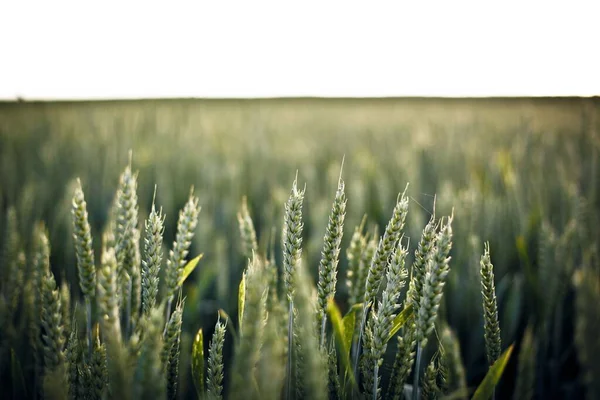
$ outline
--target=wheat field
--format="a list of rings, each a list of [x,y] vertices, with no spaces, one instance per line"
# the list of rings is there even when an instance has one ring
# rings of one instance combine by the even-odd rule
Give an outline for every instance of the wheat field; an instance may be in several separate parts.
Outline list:
[[[170,398],[363,399],[440,398],[597,398],[600,394],[600,329],[599,198],[600,103],[597,98],[513,99],[353,99],[165,100],[0,104],[0,377],[2,398],[97,399]]]

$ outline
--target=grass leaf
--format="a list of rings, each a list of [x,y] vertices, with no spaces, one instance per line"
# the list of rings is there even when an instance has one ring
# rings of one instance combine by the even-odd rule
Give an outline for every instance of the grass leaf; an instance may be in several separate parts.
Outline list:
[[[350,351],[352,343],[352,339],[354,334],[356,323],[356,314],[362,310],[362,303],[357,303],[359,304],[354,304],[351,308],[343,318],[342,321],[344,329],[344,337],[343,337],[345,348]]]
[[[336,340],[340,348],[340,352],[345,372],[345,376],[349,376],[353,385],[355,385],[355,380],[352,371],[352,367],[350,359],[350,347],[346,343],[346,336],[344,324],[340,311],[333,299],[329,298],[328,302],[327,311],[333,327]],[[353,327],[351,331],[355,331]]]
[[[194,270],[196,267],[198,263],[203,256],[203,254],[201,254],[196,257],[188,262],[185,266],[183,270],[183,273],[178,283],[179,286],[181,287],[185,281]]]
[[[192,369],[193,381],[196,388],[198,399],[202,399],[204,396],[204,353],[203,334],[203,330],[199,328],[199,330],[195,337],[192,348]]]
[[[392,339],[393,337],[411,317],[413,314],[413,309],[412,304],[410,304],[401,311],[393,320],[393,324],[388,337],[388,341]]]
[[[473,395],[472,400],[487,400],[491,398],[494,390],[500,379],[509,360],[515,344],[511,344],[491,367],[481,383]]]

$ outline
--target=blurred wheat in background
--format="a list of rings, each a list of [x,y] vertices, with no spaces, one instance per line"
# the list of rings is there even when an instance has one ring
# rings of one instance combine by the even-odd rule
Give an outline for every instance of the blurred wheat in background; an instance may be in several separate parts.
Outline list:
[[[541,99],[171,100],[0,104],[0,388],[2,398],[138,399],[249,398],[445,398],[597,398],[600,394],[600,335],[599,199],[600,103],[597,99]]]

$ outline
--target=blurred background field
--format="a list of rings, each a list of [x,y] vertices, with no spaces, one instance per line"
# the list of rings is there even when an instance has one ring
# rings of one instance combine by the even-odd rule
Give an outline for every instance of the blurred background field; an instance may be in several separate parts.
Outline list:
[[[246,262],[241,254],[236,213],[245,195],[263,248],[274,230],[280,236],[285,202],[297,171],[300,187],[306,183],[304,260],[314,275],[318,266],[323,237],[342,162],[348,200],[343,250],[347,247],[352,231],[366,213],[368,229],[383,229],[399,194],[409,182],[410,204],[407,231],[415,244],[430,214],[436,194],[436,211],[441,215],[455,214],[455,234],[449,282],[445,290],[442,314],[459,336],[470,386],[476,386],[486,372],[478,262],[485,242],[489,240],[495,271],[503,345],[519,342],[528,323],[534,327],[538,344],[536,393],[544,398],[580,396],[583,389],[573,332],[574,320],[573,272],[585,264],[598,264],[600,100],[596,98],[516,99],[296,99],[261,100],[162,100],[38,103],[0,103],[0,227],[4,239],[6,209],[16,205],[21,236],[27,239],[36,220],[44,220],[50,233],[52,269],[57,277],[70,283],[72,296],[79,297],[70,212],[75,178],[80,177],[88,205],[96,252],[119,177],[128,162],[128,151],[133,150],[133,169],[139,171],[140,221],[148,216],[156,183],[156,202],[166,212],[166,246],[174,240],[177,215],[193,186],[202,207],[191,254],[205,253],[200,265],[184,288],[186,300],[182,361],[189,356],[191,336],[201,325],[210,333],[219,307],[236,316],[237,286]],[[503,396],[512,393],[516,368],[515,356],[498,391]],[[345,311],[345,254],[341,255],[337,301]],[[181,386],[180,396],[192,395],[190,384]],[[182,367],[182,381],[190,373]]]

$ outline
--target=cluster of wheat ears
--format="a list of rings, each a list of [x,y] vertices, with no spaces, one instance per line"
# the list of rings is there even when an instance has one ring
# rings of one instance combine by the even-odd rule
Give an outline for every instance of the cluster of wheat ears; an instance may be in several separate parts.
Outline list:
[[[196,333],[190,359],[193,381],[199,399],[218,399],[226,397],[236,399],[405,399],[465,398],[490,399],[512,352],[513,345],[502,346],[489,244],[482,251],[480,270],[486,353],[490,369],[478,388],[468,388],[458,342],[453,331],[437,318],[451,264],[453,214],[439,218],[433,213],[418,242],[402,234],[409,207],[408,187],[401,192],[382,235],[365,231],[365,220],[355,228],[346,252],[348,270],[345,279],[349,295],[348,311],[343,317],[335,301],[346,205],[345,185],[340,175],[324,237],[316,286],[303,263],[302,254],[304,189],[299,189],[295,179],[285,207],[282,235],[282,265],[277,265],[273,243],[261,252],[245,199],[238,214],[243,254],[249,260],[238,291],[238,314],[235,320],[221,310],[205,357],[203,330]],[[180,364],[182,319],[185,303],[181,287],[201,259],[188,256],[201,208],[193,190],[178,217],[176,236],[167,255],[163,254],[164,214],[153,202],[151,212],[142,229],[138,219],[137,178],[130,163],[121,176],[107,227],[103,233],[101,257],[95,257],[83,190],[79,181],[72,199],[73,234],[83,303],[70,298],[68,286],[58,287],[50,267],[50,243],[43,223],[35,227],[33,253],[28,257],[19,249],[14,210],[8,212],[6,258],[11,281],[3,285],[2,310],[3,327],[17,319],[23,326],[3,333],[2,358],[16,359],[10,349],[11,335],[27,332],[35,385],[29,389],[31,397],[58,399],[142,399],[177,398],[179,368],[191,368]],[[526,398],[533,392],[534,351],[525,344],[519,356],[518,398]],[[226,340],[233,341],[231,365],[225,366],[223,350]],[[391,341],[396,350],[393,365],[384,365],[384,357]],[[75,312],[80,304],[85,306],[85,326],[78,326]],[[414,251],[412,266],[406,259]],[[23,309],[22,318],[14,315]]]

